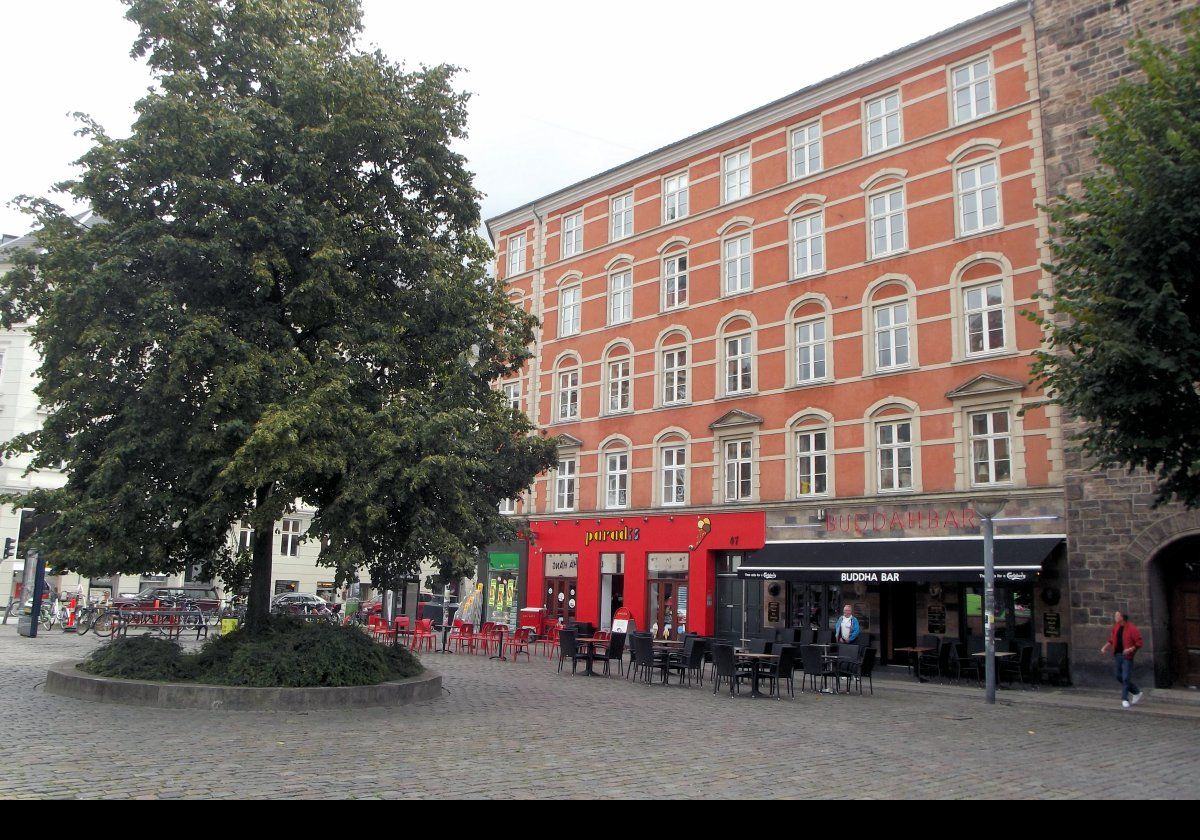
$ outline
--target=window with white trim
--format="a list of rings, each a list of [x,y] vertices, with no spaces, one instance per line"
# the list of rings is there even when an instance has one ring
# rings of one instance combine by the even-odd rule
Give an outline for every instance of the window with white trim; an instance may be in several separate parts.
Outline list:
[[[682,445],[669,445],[663,447],[661,451],[662,459],[662,505],[667,506],[686,505],[687,477],[687,447]]]
[[[750,233],[726,241],[724,245],[724,290],[726,295],[749,291],[752,287],[752,243]]]
[[[280,555],[287,557],[294,557],[298,556],[298,549],[300,534],[301,521],[298,519],[290,519],[284,518],[281,524],[281,538]]]
[[[799,322],[795,326],[796,352],[796,372],[797,384],[803,384],[825,380],[827,376],[827,360],[826,323],[824,317]]]
[[[824,252],[824,239],[822,213],[816,212],[793,220],[792,225],[793,240],[794,270],[793,276],[798,278],[823,271],[825,267]]]
[[[910,361],[909,344],[909,306],[906,300],[875,307],[873,314],[874,320],[874,336],[876,355],[876,370],[886,370],[907,367]]]
[[[904,250],[906,246],[904,192],[902,188],[871,196],[869,203],[870,211],[871,257],[875,258]]]
[[[993,112],[991,61],[988,57],[957,68],[952,71],[954,113],[956,124],[961,124]]]
[[[751,192],[751,159],[750,150],[746,149],[728,154],[723,158],[723,187],[724,203],[729,203],[748,197]]]
[[[725,502],[748,501],[752,499],[753,462],[752,457],[752,438],[726,440],[723,446],[724,456]]]
[[[512,411],[517,412],[521,412],[521,386],[519,382],[512,382],[503,384],[503,392],[505,400]]]
[[[820,130],[820,121],[794,129],[791,134],[792,172],[793,179],[800,179],[814,174],[820,171],[822,166]]]
[[[822,495],[828,493],[828,433],[825,429],[797,431],[795,436],[796,456],[796,492],[799,497]]]
[[[664,260],[663,283],[663,306],[664,310],[686,306],[688,301],[688,258],[686,252],[667,256]]]
[[[575,457],[569,458],[560,458],[556,472],[555,510],[560,511],[572,511],[576,509],[577,483],[577,461]]]
[[[583,213],[581,211],[563,217],[562,224],[562,257],[566,258],[581,253],[583,249]]]
[[[1000,223],[999,202],[998,164],[993,160],[973,166],[960,169],[957,173],[960,233],[967,234],[998,227]]]
[[[902,142],[900,96],[899,92],[894,92],[868,102],[866,106],[868,153],[874,153],[898,145]]]
[[[1010,415],[1007,410],[974,413],[969,416],[972,459],[972,480],[975,485],[1006,483],[1011,482],[1012,478]]]
[[[244,552],[253,550],[253,535],[254,537],[253,525],[247,520],[241,520],[239,529],[238,550]]]
[[[687,402],[688,397],[687,380],[687,350],[683,348],[664,350],[662,356],[663,386],[662,401],[664,405],[678,404]]]
[[[684,172],[663,179],[663,218],[665,224],[685,217],[689,214],[688,173]]]
[[[580,374],[579,369],[559,372],[558,403],[557,420],[562,421],[578,420],[580,416],[579,410],[580,382]]]
[[[725,339],[725,366],[726,370],[725,387],[725,394],[730,395],[744,393],[752,391],[752,361],[751,336],[747,334]]]
[[[627,358],[609,362],[607,368],[608,382],[606,408],[609,414],[629,411],[631,407],[631,389],[632,385],[631,368],[631,360]]]
[[[508,270],[506,276],[511,277],[523,273],[526,269],[526,236],[522,233],[508,237]]]
[[[610,205],[611,227],[611,240],[614,241],[631,236],[633,232],[633,193],[631,192],[613,198]]]
[[[581,287],[573,286],[560,290],[559,298],[559,337],[579,334],[581,327]]]
[[[629,506],[629,452],[624,450],[616,452],[606,453],[605,479],[606,485],[605,508],[610,509],[621,509]]]
[[[516,498],[508,498],[500,500],[498,507],[499,513],[503,515],[514,515],[516,512],[516,506],[517,502]]]
[[[909,490],[913,489],[913,466],[912,423],[905,421],[878,423],[876,427],[878,487],[879,492],[891,492]]]
[[[967,354],[982,354],[1005,349],[1005,313],[1003,284],[999,282],[971,287],[963,291],[966,333]]]
[[[633,290],[632,271],[628,270],[610,275],[609,286],[608,324],[612,325],[629,321],[632,317],[632,294]]]

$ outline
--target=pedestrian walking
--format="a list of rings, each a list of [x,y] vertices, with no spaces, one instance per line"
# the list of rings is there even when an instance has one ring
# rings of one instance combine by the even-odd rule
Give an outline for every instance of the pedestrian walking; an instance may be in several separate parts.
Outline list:
[[[1142,692],[1133,679],[1134,656],[1143,645],[1143,639],[1137,628],[1129,619],[1125,611],[1117,610],[1114,615],[1114,624],[1110,632],[1110,639],[1101,650],[1102,654],[1113,652],[1115,678],[1122,684],[1122,707],[1128,709],[1142,700]]]

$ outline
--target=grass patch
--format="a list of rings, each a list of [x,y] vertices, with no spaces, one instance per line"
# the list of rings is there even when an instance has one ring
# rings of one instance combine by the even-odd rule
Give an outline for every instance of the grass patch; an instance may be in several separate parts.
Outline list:
[[[184,652],[177,642],[153,636],[117,638],[94,651],[78,668],[88,673],[117,678],[255,687],[326,687],[370,685],[415,676],[424,670],[416,656],[401,646],[387,647],[374,642],[366,632],[357,626],[340,627],[321,622],[306,622],[287,617],[273,617],[267,627],[252,636],[242,629],[210,640],[195,652]]]

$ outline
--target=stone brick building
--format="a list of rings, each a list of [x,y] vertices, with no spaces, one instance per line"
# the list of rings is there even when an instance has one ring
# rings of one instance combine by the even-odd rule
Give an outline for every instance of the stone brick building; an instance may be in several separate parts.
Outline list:
[[[1107,661],[1094,653],[1106,640],[1114,609],[1128,609],[1146,637],[1143,667],[1153,661],[1155,686],[1198,685],[1200,676],[1200,513],[1173,506],[1154,508],[1154,481],[1147,475],[1116,470],[1093,471],[1067,446],[1065,479],[1072,655],[1075,680],[1083,684],[1112,681]],[[1096,168],[1089,131],[1096,122],[1095,98],[1135,71],[1128,53],[1128,41],[1137,30],[1161,43],[1180,42],[1179,14],[1198,4],[1179,0],[1036,0],[1032,3],[1042,104],[1041,113],[1048,195],[1072,194],[1079,190],[1083,176]]]

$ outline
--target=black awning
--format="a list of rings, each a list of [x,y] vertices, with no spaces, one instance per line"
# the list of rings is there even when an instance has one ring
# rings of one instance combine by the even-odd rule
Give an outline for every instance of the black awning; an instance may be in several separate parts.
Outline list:
[[[927,581],[981,581],[983,574],[983,537],[952,537],[927,539],[901,539],[815,540],[767,543],[765,547],[748,556],[739,569],[739,577],[755,579],[780,579],[815,582],[864,582],[871,583]],[[1064,540],[1062,536],[996,537],[994,544],[995,577],[998,583],[1034,581],[1044,561]]]

